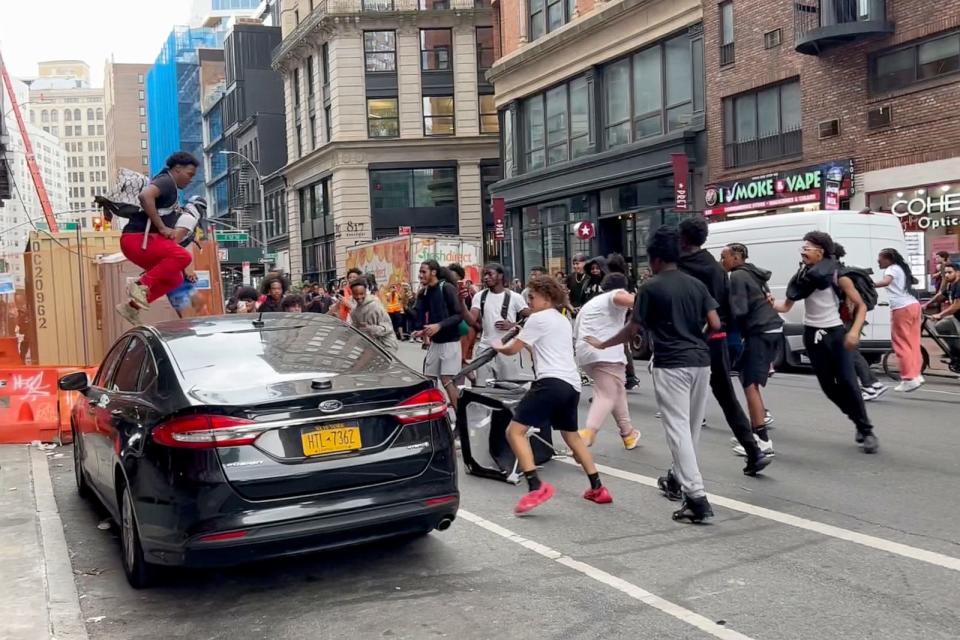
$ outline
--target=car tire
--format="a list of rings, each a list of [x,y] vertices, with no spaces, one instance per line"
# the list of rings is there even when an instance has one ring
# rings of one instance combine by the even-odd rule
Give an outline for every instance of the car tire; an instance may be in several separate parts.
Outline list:
[[[119,525],[120,531],[121,559],[124,572],[129,583],[134,589],[142,589],[151,586],[155,581],[157,568],[145,561],[131,496],[129,488],[124,484],[121,491],[119,510],[121,518]]]
[[[72,431],[73,445],[73,456],[75,480],[78,494],[82,499],[87,500],[92,497],[92,493],[81,463],[81,447],[76,429],[71,427]]]

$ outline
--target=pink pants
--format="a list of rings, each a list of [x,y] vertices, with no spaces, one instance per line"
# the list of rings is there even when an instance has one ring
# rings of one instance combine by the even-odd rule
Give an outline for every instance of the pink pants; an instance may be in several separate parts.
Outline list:
[[[143,233],[126,233],[121,235],[120,245],[122,253],[129,261],[145,270],[145,274],[140,279],[140,283],[149,289],[147,301],[152,302],[179,287],[184,282],[183,270],[189,266],[192,260],[192,254],[175,242],[156,233],[149,233],[146,249],[142,247]]]
[[[592,401],[586,421],[586,429],[599,430],[607,416],[612,413],[619,429],[621,436],[629,435],[634,430],[630,419],[625,386],[625,365],[621,363],[600,362],[587,365],[583,368],[588,376],[593,379],[594,392]]]
[[[922,315],[921,306],[917,303],[892,311],[892,338],[893,348],[899,360],[902,380],[911,380],[921,375],[922,369],[921,337]]]

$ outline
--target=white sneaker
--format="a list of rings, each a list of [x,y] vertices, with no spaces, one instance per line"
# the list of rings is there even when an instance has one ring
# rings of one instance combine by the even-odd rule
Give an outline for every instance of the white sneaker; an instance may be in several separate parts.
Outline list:
[[[764,441],[755,435],[753,435],[761,451],[766,455],[771,457],[775,456],[775,454],[771,440]],[[746,452],[743,446],[738,444],[733,447],[733,453],[739,456],[746,457]]]
[[[895,391],[902,392],[910,392],[914,391],[920,387],[926,382],[922,375],[913,379],[901,381],[895,388]]]
[[[149,291],[148,287],[137,283],[136,281],[131,281],[127,287],[127,293],[130,299],[136,303],[139,308],[144,309],[150,308],[147,299]]]
[[[117,304],[115,308],[119,315],[129,322],[131,324],[135,326],[140,325],[141,321],[138,310],[134,308],[128,303],[123,302]]]
[[[763,422],[765,427],[769,427],[776,421],[769,410],[765,410],[765,414]]]

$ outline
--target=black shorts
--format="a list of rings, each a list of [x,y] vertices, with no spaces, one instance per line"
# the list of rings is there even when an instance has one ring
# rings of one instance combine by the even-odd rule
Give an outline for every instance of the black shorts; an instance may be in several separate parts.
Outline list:
[[[746,387],[756,384],[761,387],[765,386],[769,377],[770,366],[776,358],[779,349],[782,349],[783,333],[766,333],[757,335],[749,335],[744,338],[742,354],[738,363],[742,385]]]
[[[529,427],[544,428],[550,426],[554,431],[578,431],[578,412],[580,393],[570,383],[554,378],[545,378],[534,381],[530,389],[519,402],[514,412],[514,421]]]

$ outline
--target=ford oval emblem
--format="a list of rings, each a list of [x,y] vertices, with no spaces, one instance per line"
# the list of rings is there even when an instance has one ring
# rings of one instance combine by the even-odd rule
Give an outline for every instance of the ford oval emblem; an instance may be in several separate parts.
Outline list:
[[[341,410],[343,406],[342,402],[335,400],[328,400],[320,403],[318,408],[323,412],[328,413],[332,413]]]

